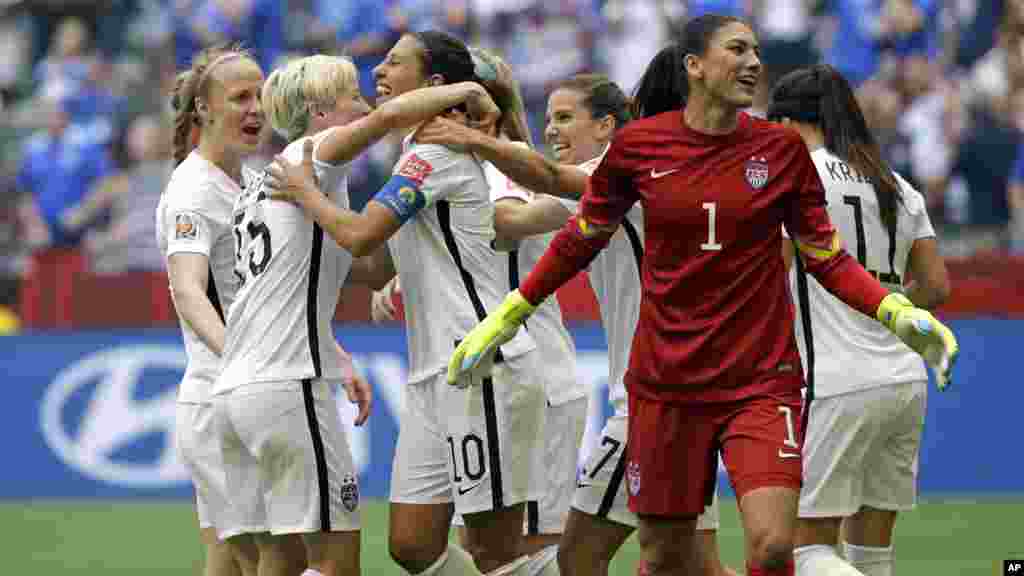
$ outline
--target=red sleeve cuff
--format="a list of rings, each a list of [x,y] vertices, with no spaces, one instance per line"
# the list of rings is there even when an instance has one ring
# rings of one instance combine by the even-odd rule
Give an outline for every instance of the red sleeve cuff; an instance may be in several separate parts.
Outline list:
[[[851,307],[875,319],[877,310],[881,302],[889,293],[886,289],[848,254],[844,251],[829,261],[814,265],[808,266],[808,271],[831,293]]]

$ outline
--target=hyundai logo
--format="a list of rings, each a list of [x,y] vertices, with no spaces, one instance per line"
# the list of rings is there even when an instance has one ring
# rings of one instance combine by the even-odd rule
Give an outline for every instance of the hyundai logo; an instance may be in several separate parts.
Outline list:
[[[179,380],[186,367],[187,360],[182,347],[149,345],[106,349],[87,356],[60,372],[47,390],[41,404],[40,422],[45,441],[66,464],[86,476],[120,486],[141,488],[164,487],[189,481],[189,474],[176,455],[174,435],[177,386],[166,386],[143,398],[138,398],[145,371],[175,372]],[[146,457],[127,457],[122,452],[144,439],[148,440]],[[84,407],[74,411],[68,407],[79,404]]]

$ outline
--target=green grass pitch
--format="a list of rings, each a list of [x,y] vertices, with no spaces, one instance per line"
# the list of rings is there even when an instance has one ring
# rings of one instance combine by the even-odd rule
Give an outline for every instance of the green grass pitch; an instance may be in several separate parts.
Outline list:
[[[190,505],[183,502],[112,502],[0,501],[0,523],[3,527],[3,575],[168,575],[199,574],[202,558]],[[1016,496],[1002,499],[928,501],[903,516],[897,526],[897,573],[901,576],[989,576],[1002,573],[1002,559],[1024,558],[1024,497]],[[386,553],[387,508],[384,502],[370,501],[363,509],[363,574],[400,574]],[[730,566],[742,568],[742,538],[734,501],[722,500],[721,555]],[[638,555],[636,544],[632,539],[617,557],[611,572],[616,575],[631,575]]]

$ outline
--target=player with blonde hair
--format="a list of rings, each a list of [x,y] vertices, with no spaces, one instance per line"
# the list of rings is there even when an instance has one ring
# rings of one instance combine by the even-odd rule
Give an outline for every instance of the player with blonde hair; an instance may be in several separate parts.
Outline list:
[[[220,372],[224,340],[224,312],[233,302],[237,286],[233,276],[233,241],[230,224],[232,201],[242,190],[242,157],[257,150],[264,120],[258,100],[264,73],[247,53],[225,47],[214,47],[195,55],[191,68],[178,74],[172,96],[175,125],[173,152],[176,167],[158,205],[156,216],[158,243],[166,260],[173,300],[182,330],[188,364],[179,389],[176,416],[176,443],[183,462],[189,470],[195,487],[198,522],[206,549],[205,575],[212,576],[255,574],[255,566],[245,566],[246,553],[236,558],[229,547],[217,538],[215,526],[228,507],[218,440],[213,422],[209,391]],[[252,550],[251,542],[239,541],[239,548]]]
[[[271,166],[248,186],[235,203],[233,222],[236,241],[235,272],[242,286],[228,316],[223,371],[213,390],[232,511],[230,522],[218,527],[222,538],[252,533],[259,549],[259,575],[290,576],[287,565],[279,561],[289,539],[301,534],[308,561],[304,576],[335,576],[360,572],[359,493],[355,468],[330,388],[337,382],[345,383],[350,399],[361,404],[360,424],[367,415],[370,391],[361,380],[347,380],[330,330],[340,289],[348,278],[381,287],[395,272],[386,250],[365,255],[334,243],[295,205],[270,199],[274,188],[280,185]],[[275,131],[292,141],[277,160],[297,162],[305,158],[315,167],[317,193],[334,206],[348,207],[347,181],[351,159],[392,130],[408,127],[467,101],[478,108],[495,109],[482,87],[469,82],[412,92],[372,110],[360,95],[355,66],[345,58],[318,55],[292,61],[271,74],[262,89],[263,106]]]

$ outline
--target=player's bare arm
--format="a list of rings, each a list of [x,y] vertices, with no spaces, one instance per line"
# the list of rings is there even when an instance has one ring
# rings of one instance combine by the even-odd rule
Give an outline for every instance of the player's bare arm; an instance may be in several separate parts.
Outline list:
[[[542,154],[509,141],[492,137],[479,131],[442,118],[436,118],[417,132],[416,140],[420,143],[444,145],[454,150],[474,152],[492,163],[504,174],[527,189],[554,196],[576,199],[584,193],[588,176],[585,172],[573,166],[561,165],[547,159]]]
[[[219,356],[222,354],[225,338],[225,326],[207,295],[207,285],[214,280],[209,277],[209,260],[205,255],[196,253],[175,253],[168,258],[168,269],[171,294],[177,311],[210,350]]]
[[[914,241],[908,260],[908,269],[911,281],[906,290],[906,296],[918,307],[928,309],[936,308],[944,302],[949,297],[951,289],[947,270],[943,259],[939,253],[936,238],[922,238]]]
[[[431,87],[412,91],[387,101],[364,117],[345,125],[332,128],[330,133],[322,142],[316,152],[316,161],[337,165],[347,163],[369,146],[393,130],[406,129],[425,121],[452,107],[465,103],[471,116],[481,122],[495,122],[500,115],[500,111],[482,86],[473,82],[464,82],[456,84]],[[355,89],[353,98],[362,98]]]
[[[312,165],[313,145],[311,140],[304,144],[302,164],[295,165],[280,156],[275,157],[275,161],[266,169],[268,176],[266,184],[274,199],[294,201],[342,247],[358,258],[370,255],[401,227],[401,223],[392,210],[377,202],[370,202],[361,214],[336,206],[321,192],[316,184]]]
[[[494,225],[499,242],[506,242],[517,241],[530,236],[556,231],[563,227],[572,213],[553,197],[542,195],[530,202],[511,198],[499,200],[495,205]]]
[[[386,244],[374,251],[371,255],[354,259],[348,276],[347,283],[353,283],[365,285],[376,291],[383,290],[396,276],[396,269]]]

